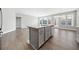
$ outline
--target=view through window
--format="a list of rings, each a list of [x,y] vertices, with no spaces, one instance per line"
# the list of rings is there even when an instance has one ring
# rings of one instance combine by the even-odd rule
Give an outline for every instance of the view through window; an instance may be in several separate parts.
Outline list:
[[[66,27],[71,26],[75,26],[76,24],[75,25],[76,19],[75,20],[76,14],[76,12],[68,12],[70,13],[59,14],[54,16],[55,22],[56,20],[56,25]]]

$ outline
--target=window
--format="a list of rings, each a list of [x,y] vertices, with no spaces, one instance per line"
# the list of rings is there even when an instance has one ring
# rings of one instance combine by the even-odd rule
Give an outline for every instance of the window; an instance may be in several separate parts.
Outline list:
[[[48,18],[40,18],[40,25],[42,26],[46,26],[48,23]]]
[[[56,21],[56,25],[66,27],[71,26],[75,26],[76,19],[75,18],[75,13],[77,12],[68,12],[70,13],[65,13],[57,15],[54,16],[54,18]]]

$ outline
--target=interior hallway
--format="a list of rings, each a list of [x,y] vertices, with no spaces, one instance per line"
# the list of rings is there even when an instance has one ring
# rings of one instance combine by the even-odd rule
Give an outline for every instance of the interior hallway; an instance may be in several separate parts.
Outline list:
[[[79,48],[79,47],[76,41],[76,32],[74,31],[69,31],[65,30],[53,29],[55,30],[54,33],[54,37],[49,40],[48,41],[45,45],[44,43],[44,46],[41,47],[40,50],[78,50]],[[1,49],[4,50],[32,50],[34,49],[30,46],[31,45],[27,43],[29,38],[29,34],[27,33],[29,32],[28,29],[17,29],[16,31],[10,32],[6,34],[3,35],[1,39],[0,37],[1,42],[0,40],[1,44]]]

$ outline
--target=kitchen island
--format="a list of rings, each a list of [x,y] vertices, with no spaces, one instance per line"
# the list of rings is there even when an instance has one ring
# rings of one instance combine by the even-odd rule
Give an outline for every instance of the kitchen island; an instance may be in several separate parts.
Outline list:
[[[34,49],[38,49],[42,46],[43,46],[45,42],[48,42],[46,41],[52,37],[52,27],[55,25],[49,25],[47,26],[29,26],[29,41],[31,45],[33,48]]]

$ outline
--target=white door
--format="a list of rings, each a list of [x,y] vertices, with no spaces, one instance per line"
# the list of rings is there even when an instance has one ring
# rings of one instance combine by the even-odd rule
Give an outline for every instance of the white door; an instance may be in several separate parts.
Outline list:
[[[21,28],[21,17],[16,17],[16,28]]]

